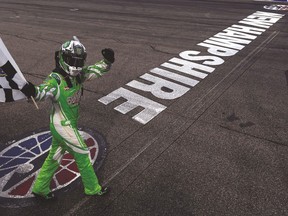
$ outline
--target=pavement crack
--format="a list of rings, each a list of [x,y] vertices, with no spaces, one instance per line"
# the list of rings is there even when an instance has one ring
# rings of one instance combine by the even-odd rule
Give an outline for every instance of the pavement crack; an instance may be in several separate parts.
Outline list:
[[[27,38],[21,35],[21,36],[16,34],[12,34],[6,33],[1,32],[2,35],[12,36],[20,39],[29,40],[30,41],[37,42],[37,40],[29,38]]]
[[[149,46],[153,51],[158,52],[165,54],[176,54],[171,52],[166,52],[158,49],[154,46],[151,45]]]
[[[252,134],[246,133],[242,131],[240,131],[230,128],[226,126],[221,125],[217,125],[220,127],[227,130],[238,133],[239,134],[245,135],[250,137],[265,141],[273,143],[277,145],[282,146],[288,147],[288,144],[283,143],[279,142],[269,139],[257,136]]]
[[[63,42],[59,41],[58,41],[50,39],[46,39],[38,36],[37,39],[42,40],[40,41],[51,42],[58,44],[61,44]]]

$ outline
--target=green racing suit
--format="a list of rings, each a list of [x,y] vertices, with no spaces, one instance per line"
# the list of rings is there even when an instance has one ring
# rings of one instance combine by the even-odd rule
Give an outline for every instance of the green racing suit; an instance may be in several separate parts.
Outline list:
[[[52,101],[52,108],[50,116],[50,128],[52,136],[52,143],[50,151],[44,163],[41,168],[33,187],[32,192],[44,196],[45,196],[51,192],[50,183],[61,162],[62,157],[66,151],[73,155],[82,179],[85,194],[90,195],[97,194],[102,188],[99,183],[93,167],[91,163],[90,154],[83,138],[77,128],[77,123],[79,115],[79,107],[80,99],[82,94],[83,82],[97,78],[109,71],[111,65],[104,60],[102,60],[90,66],[85,66],[80,74],[77,78],[71,76],[68,78],[71,82],[69,87],[67,80],[63,74],[53,71],[46,79],[43,83],[36,87],[36,100],[41,101],[50,98]]]

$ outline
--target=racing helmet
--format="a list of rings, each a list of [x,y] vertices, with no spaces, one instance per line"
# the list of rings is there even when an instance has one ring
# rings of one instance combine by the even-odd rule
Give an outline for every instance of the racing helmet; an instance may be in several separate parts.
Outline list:
[[[63,44],[62,45],[59,52],[59,64],[62,69],[71,76],[76,76],[81,72],[86,60],[87,55],[86,50],[83,44],[78,40],[74,38],[73,39],[73,40],[68,41]]]

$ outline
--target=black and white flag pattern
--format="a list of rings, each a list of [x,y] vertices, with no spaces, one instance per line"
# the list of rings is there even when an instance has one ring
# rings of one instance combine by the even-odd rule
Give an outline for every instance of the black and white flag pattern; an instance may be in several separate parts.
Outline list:
[[[20,91],[27,82],[16,63],[10,54],[3,42],[1,38],[0,39],[0,102],[11,102],[23,99],[27,98],[26,97],[21,91]]]

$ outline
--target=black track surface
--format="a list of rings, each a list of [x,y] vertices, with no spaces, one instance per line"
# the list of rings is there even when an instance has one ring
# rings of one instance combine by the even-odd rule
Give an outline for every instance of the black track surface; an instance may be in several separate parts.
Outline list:
[[[263,6],[271,3],[246,0],[195,1],[187,0],[99,0],[95,1],[57,0],[44,1],[28,0],[0,0],[0,35],[26,78],[35,84],[40,84],[54,67],[54,53],[64,41],[71,39],[72,35],[77,35],[86,47],[88,52],[88,65],[101,59],[101,48],[112,47],[116,54],[116,60],[109,74],[86,85],[81,109],[80,124],[90,128],[95,128],[104,135],[108,143],[108,155],[98,173],[100,181],[112,189],[106,197],[85,197],[81,183],[72,190],[59,194],[57,201],[37,204],[33,206],[1,209],[1,215],[105,215],[109,216],[196,215],[244,216],[288,215],[288,90],[285,72],[288,68],[287,44],[288,46],[287,15],[234,56],[225,59],[225,63],[217,67],[215,71],[179,99],[170,101],[158,99],[148,93],[135,92],[165,105],[167,109],[145,125],[140,124],[132,119],[139,109],[125,115],[114,110],[115,104],[104,105],[97,100],[121,87],[186,50],[200,50],[197,44],[209,38],[257,11],[266,11]],[[50,102],[39,103],[40,111],[35,110],[33,105],[24,102],[0,104],[1,109],[0,122],[0,149],[6,148],[9,142],[25,134],[48,126]]]

